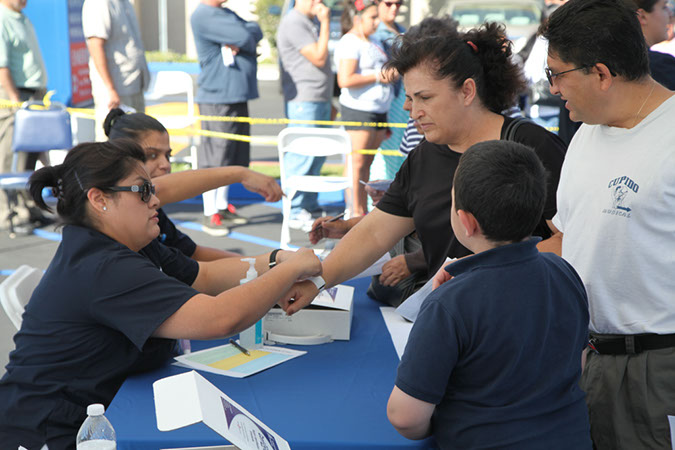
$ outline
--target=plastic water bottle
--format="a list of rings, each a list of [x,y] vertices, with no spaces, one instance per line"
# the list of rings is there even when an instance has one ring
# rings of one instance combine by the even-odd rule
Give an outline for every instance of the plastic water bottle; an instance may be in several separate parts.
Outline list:
[[[76,450],[116,450],[116,437],[115,432],[111,424],[104,415],[105,407],[101,404],[90,404],[87,409],[87,418],[83,423],[78,432],[76,440]]]
[[[253,350],[262,348],[263,344],[263,320],[262,318],[253,325],[247,329],[240,332],[239,339],[241,346],[248,350]],[[246,277],[240,280],[240,284],[244,284],[256,278],[258,274],[255,268],[255,258],[243,258],[242,261],[249,262],[250,266],[248,271],[246,273]]]

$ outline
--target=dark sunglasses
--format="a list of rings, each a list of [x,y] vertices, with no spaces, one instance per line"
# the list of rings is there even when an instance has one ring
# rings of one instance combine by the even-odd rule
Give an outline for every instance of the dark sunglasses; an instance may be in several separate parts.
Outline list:
[[[107,190],[118,192],[126,192],[124,191],[139,193],[141,200],[145,203],[149,203],[151,196],[155,194],[155,186],[148,181],[144,181],[141,185],[123,186],[115,186],[107,188]]]
[[[395,5],[395,6],[400,7],[402,6],[403,2],[396,2],[384,1],[383,3],[389,8]]]
[[[571,72],[588,68],[589,66],[585,65],[583,66],[564,71],[559,72],[557,73],[553,73],[550,68],[546,67],[544,70],[548,81],[550,85],[553,85],[553,80],[557,77],[564,74]]]

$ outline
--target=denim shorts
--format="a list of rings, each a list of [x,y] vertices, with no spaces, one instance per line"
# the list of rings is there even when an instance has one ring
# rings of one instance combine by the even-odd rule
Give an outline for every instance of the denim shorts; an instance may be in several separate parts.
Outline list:
[[[303,120],[308,120],[329,121],[331,113],[331,103],[327,101],[325,102],[312,102],[292,101],[285,104],[286,116],[288,119]],[[297,124],[290,123],[287,127],[324,127],[327,125]]]

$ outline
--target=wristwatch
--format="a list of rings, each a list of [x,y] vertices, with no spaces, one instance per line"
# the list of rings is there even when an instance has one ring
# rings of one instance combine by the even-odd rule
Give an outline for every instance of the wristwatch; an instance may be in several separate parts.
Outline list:
[[[269,263],[268,265],[270,269],[277,265],[276,257],[278,252],[282,250],[283,249],[278,248],[271,252],[269,259]]]

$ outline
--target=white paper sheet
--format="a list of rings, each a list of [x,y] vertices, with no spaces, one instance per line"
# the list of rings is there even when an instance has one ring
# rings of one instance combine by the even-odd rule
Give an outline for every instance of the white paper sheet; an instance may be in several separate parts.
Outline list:
[[[391,259],[391,255],[387,252],[379,259],[372,265],[359,274],[352,278],[353,279],[378,275],[382,273],[382,266]]]
[[[227,67],[234,65],[235,59],[234,60],[235,57],[232,48],[226,45],[222,45],[221,48],[221,53],[223,61],[224,66]]]
[[[402,303],[395,311],[399,314],[413,323],[416,319],[423,302],[432,291],[433,276],[426,284]],[[447,259],[443,264],[443,266],[456,259],[445,258]]]
[[[673,450],[675,450],[675,416],[673,416],[667,415],[670,427],[671,443]]]
[[[397,313],[404,318],[412,322],[416,320],[418,313],[423,302],[432,291],[432,285],[433,279],[430,279],[424,286],[405,300],[396,310]]]
[[[388,330],[392,339],[396,352],[400,360],[404,351],[413,323],[406,320],[395,312],[394,307],[380,307],[381,312]]]

